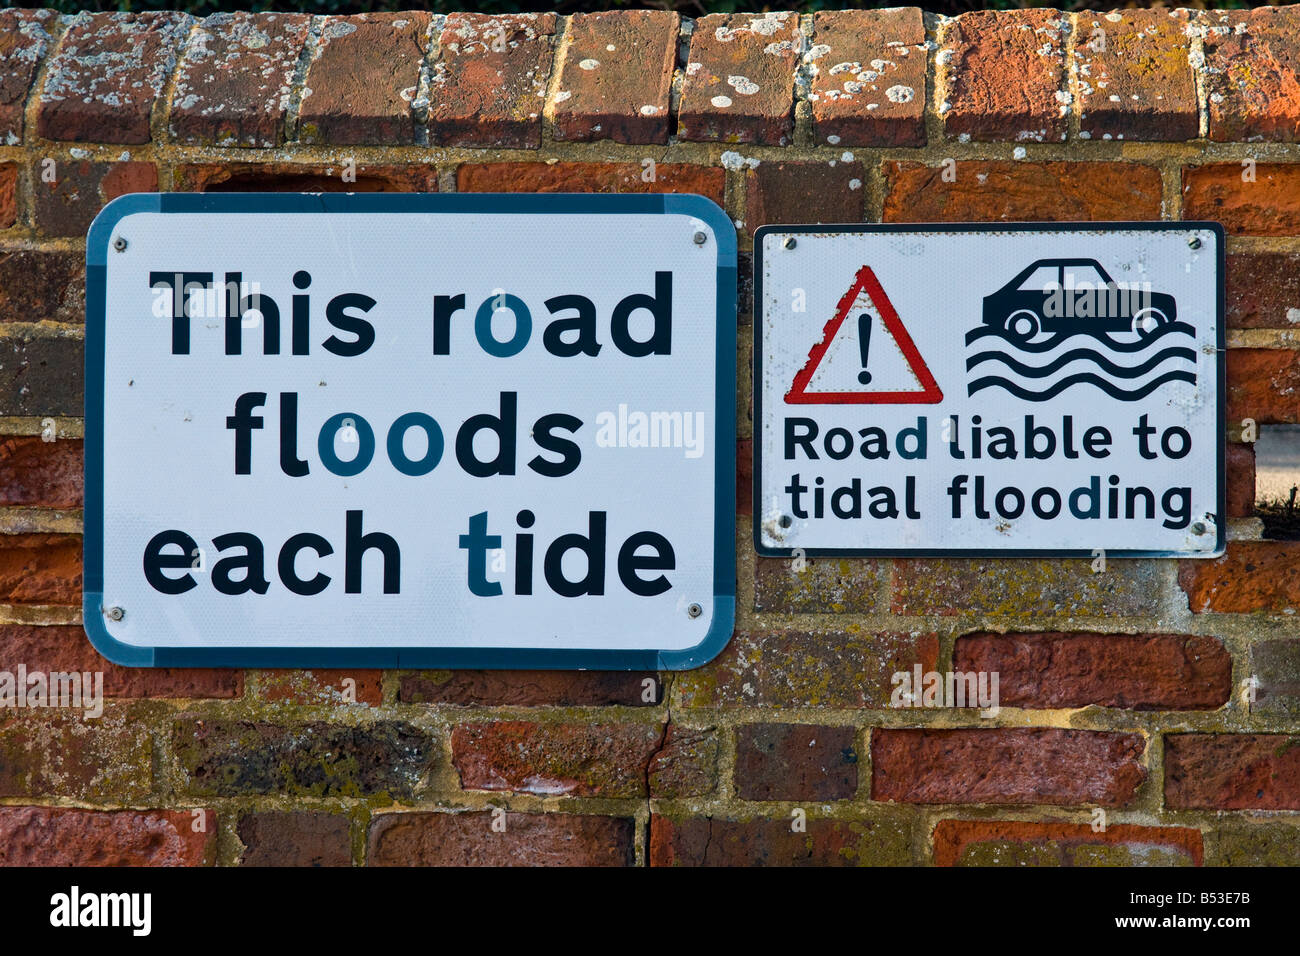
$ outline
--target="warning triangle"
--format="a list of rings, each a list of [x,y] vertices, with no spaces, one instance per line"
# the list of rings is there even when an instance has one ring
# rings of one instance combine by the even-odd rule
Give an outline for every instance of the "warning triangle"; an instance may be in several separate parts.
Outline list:
[[[864,265],[857,273],[853,284],[838,303],[837,312],[825,325],[821,340],[810,350],[806,364],[795,376],[791,387],[785,398],[786,404],[930,404],[942,401],[942,392],[871,268]],[[870,328],[878,321],[897,347],[898,359],[908,380],[901,388],[896,376],[876,376],[866,371],[861,360],[855,360],[855,367],[861,369],[862,384],[853,383],[847,388],[810,387],[822,367],[843,324],[850,314],[857,315],[867,343],[871,338]],[[873,378],[877,382],[875,390],[870,389]],[[861,355],[869,354],[864,346]],[[887,349],[886,342],[877,343]]]

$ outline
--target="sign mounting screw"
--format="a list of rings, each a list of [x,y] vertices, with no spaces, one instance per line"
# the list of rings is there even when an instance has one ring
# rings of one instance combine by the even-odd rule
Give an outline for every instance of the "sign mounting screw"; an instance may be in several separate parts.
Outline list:
[[[693,240],[696,245],[703,245],[707,240],[707,236],[705,232],[701,231],[694,232]]]
[[[688,606],[687,611],[688,616],[693,619],[698,618],[702,615],[703,609],[701,605],[697,603],[693,603]]]
[[[1188,241],[1188,246],[1192,249],[1199,249],[1202,244],[1200,237],[1193,236]]]
[[[123,620],[125,613],[124,609],[119,606],[114,606],[105,610],[105,616],[115,622]]]
[[[796,239],[792,236],[788,236],[783,242],[783,247],[787,249],[793,249],[796,245]]]
[[[114,249],[118,252],[124,252],[128,245],[126,238],[119,236],[114,239],[112,244]]]

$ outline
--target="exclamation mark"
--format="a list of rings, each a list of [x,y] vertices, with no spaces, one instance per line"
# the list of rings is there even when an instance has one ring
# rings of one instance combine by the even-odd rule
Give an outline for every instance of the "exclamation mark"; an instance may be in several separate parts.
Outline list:
[[[869,384],[872,378],[871,374],[867,369],[869,354],[870,336],[873,323],[871,314],[864,313],[858,316],[858,339],[861,362],[863,369],[858,376],[859,382],[864,385]]]

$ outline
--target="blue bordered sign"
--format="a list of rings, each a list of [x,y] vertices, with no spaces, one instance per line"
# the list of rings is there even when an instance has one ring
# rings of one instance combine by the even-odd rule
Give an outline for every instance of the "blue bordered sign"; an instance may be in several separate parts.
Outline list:
[[[759,555],[975,555],[1083,557],[1102,570],[1106,557],[1222,555],[1225,546],[1223,228],[1208,222],[1010,223],[763,226],[755,235],[755,543]]]
[[[734,228],[723,211],[702,196],[642,195],[136,194],[113,201],[93,223],[87,240],[85,630],[99,652],[117,663],[140,666],[451,667],[682,669],[701,665],[725,647],[734,625],[736,250]]]

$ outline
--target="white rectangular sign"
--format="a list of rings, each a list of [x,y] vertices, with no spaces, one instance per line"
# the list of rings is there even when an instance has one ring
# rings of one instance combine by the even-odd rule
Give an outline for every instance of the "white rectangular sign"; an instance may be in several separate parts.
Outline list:
[[[756,447],[755,541],[762,555],[1003,553],[1214,556],[1224,548],[1222,228],[1214,223],[765,226],[756,234],[755,417],[760,429]]]
[[[138,665],[679,668],[699,665],[726,645],[734,621],[735,234],[724,212],[699,196],[233,195],[131,195],[110,204],[88,237],[85,625],[93,642],[110,659]]]

